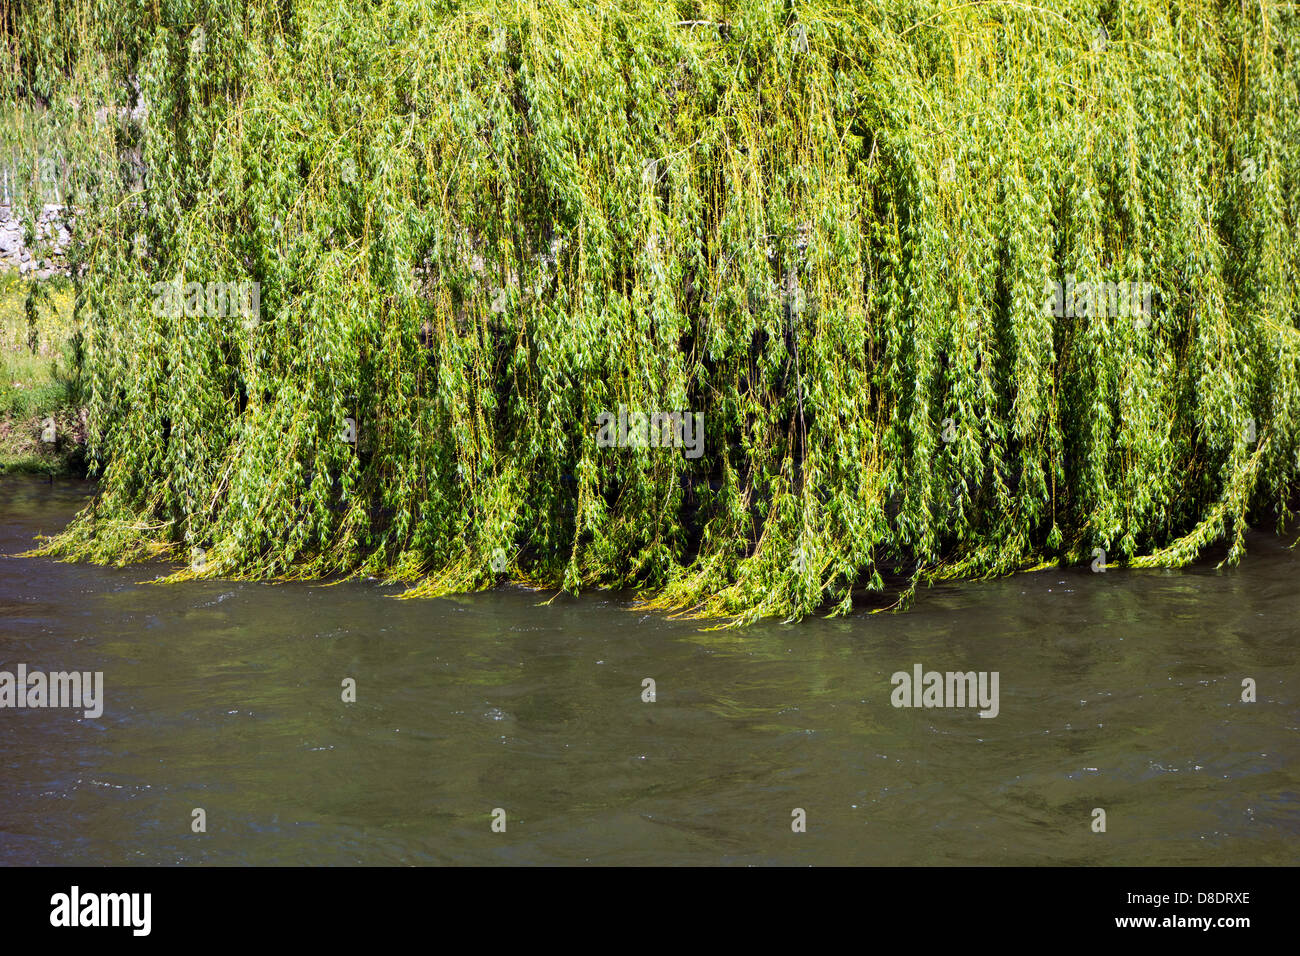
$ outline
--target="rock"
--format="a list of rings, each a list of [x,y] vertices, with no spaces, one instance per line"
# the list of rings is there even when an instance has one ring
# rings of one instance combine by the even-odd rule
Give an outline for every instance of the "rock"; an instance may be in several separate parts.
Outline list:
[[[14,218],[9,206],[0,206],[0,262],[9,266],[18,265],[22,273],[33,272],[42,277],[68,272],[63,256],[72,239],[72,223],[75,213],[62,203],[47,203],[42,207],[35,224],[35,233],[39,244],[39,251],[48,254],[38,262],[33,261],[33,252],[25,248],[23,224]]]

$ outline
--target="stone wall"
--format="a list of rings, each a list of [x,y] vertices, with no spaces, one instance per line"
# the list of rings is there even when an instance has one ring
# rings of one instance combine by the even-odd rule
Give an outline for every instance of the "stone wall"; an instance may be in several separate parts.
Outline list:
[[[66,217],[66,207],[59,204],[44,204],[36,224],[37,251],[30,250],[24,243],[24,227],[22,221],[16,217],[10,205],[0,203],[0,268],[16,268],[22,275],[32,274],[40,278],[48,278],[56,273],[69,274],[64,254],[71,240],[70,217]]]

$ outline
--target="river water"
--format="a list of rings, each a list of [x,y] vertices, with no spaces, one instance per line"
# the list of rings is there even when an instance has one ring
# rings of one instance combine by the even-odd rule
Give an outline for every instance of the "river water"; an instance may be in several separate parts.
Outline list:
[[[911,611],[714,632],[635,609],[630,594],[594,594],[556,600],[514,587],[456,599],[398,601],[376,584],[149,583],[162,566],[112,568],[11,557],[0,559],[0,670],[103,672],[104,714],[95,720],[74,709],[0,708],[0,864],[1208,864],[1296,864],[1300,830],[1297,555],[1290,540],[1256,532],[1238,569],[1215,570],[1216,557],[1187,571],[1056,571],[923,590]],[[60,528],[88,499],[88,483],[0,477],[0,553],[10,556]],[[974,707],[892,707],[892,673],[925,670],[999,673],[998,716],[983,719]],[[1255,681],[1257,701],[1242,702],[1244,678]],[[355,703],[342,700],[347,679],[355,681]]]

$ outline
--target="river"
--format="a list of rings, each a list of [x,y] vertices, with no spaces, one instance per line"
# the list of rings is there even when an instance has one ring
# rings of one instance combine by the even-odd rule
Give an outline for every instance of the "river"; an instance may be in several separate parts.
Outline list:
[[[923,589],[910,611],[718,631],[636,610],[630,593],[555,599],[515,587],[452,599],[399,601],[375,582],[150,584],[162,566],[114,568],[13,557],[0,558],[0,670],[103,672],[103,714],[95,719],[74,708],[0,708],[0,864],[934,864],[1295,865],[1300,834],[1297,555],[1286,538],[1252,532],[1240,567],[1216,571],[1217,554],[1186,571],[1061,570]],[[0,477],[0,554],[12,555],[58,529],[88,500],[89,482]],[[998,715],[982,718],[975,707],[893,707],[891,674],[924,670],[998,673]],[[1242,702],[1245,678],[1256,683],[1255,702]]]

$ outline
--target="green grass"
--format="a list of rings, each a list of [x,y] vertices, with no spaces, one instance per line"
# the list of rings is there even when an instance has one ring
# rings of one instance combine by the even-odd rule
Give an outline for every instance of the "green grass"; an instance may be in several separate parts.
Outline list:
[[[75,363],[71,353],[74,330],[71,316],[73,299],[71,283],[62,279],[34,280],[20,277],[12,270],[0,271],[0,473],[21,472],[65,474],[83,469],[85,435],[81,420]],[[45,422],[52,418],[55,423],[55,442],[42,441]],[[27,301],[35,288],[35,324],[29,323]]]

